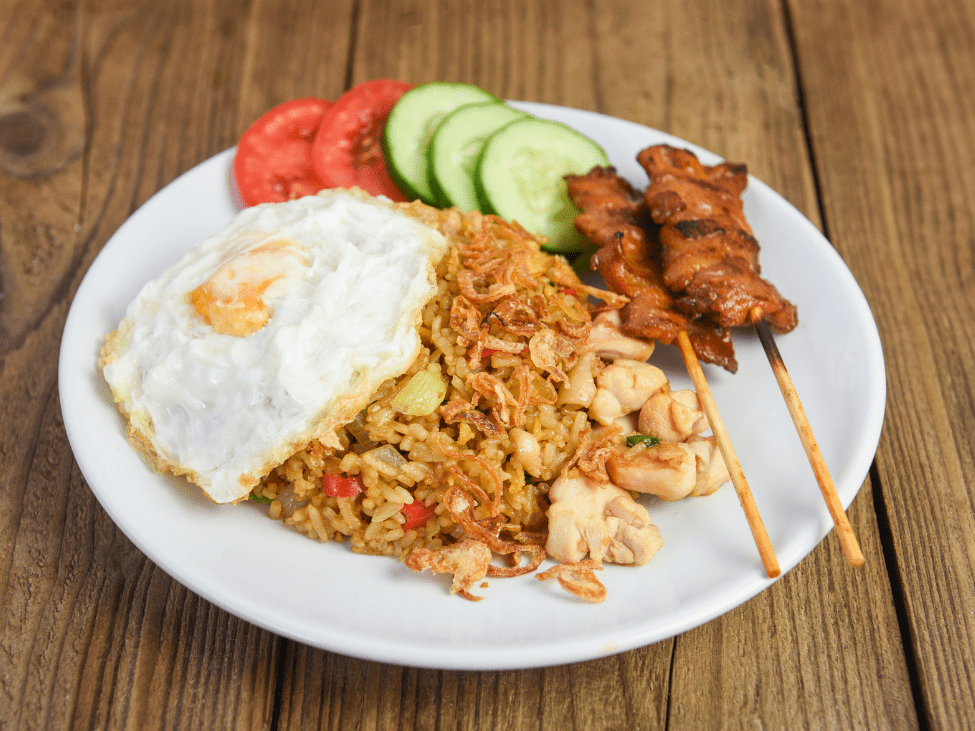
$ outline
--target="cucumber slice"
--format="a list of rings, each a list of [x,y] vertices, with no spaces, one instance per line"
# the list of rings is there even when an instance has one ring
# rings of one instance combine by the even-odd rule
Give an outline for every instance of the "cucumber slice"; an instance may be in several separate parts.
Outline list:
[[[482,148],[488,137],[503,126],[515,120],[527,118],[527,114],[499,101],[465,105],[448,114],[436,129],[429,146],[427,157],[430,187],[439,205],[443,207],[455,206],[464,211],[478,210],[479,204],[474,185],[474,170]]]
[[[413,88],[399,99],[388,116],[383,134],[382,143],[390,176],[408,197],[419,198],[425,202],[436,205],[436,201],[428,181],[427,160],[427,149],[434,131],[446,114],[463,105],[478,102],[490,101],[499,102],[498,98],[481,88],[466,84],[447,82],[431,82]]]
[[[506,219],[516,221],[529,231],[542,234],[548,238],[546,250],[559,252],[580,251],[588,241],[575,230],[574,219],[580,211],[569,199],[564,178],[567,173],[584,174],[597,165],[609,165],[608,159],[602,148],[589,138],[561,123],[533,118],[512,122],[492,135],[484,146],[475,171],[475,187],[483,212],[496,214]]]

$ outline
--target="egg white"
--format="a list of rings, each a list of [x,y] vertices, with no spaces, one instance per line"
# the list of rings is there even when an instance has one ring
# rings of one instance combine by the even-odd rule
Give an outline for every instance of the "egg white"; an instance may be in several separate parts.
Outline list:
[[[350,421],[384,380],[404,373],[420,350],[418,327],[422,308],[436,293],[434,268],[448,249],[442,234],[409,216],[384,199],[374,199],[359,191],[323,191],[320,195],[244,209],[222,232],[206,239],[156,279],[147,284],[126,311],[125,320],[106,339],[100,364],[121,413],[128,417],[129,439],[154,469],[187,476],[219,504],[243,499],[273,467],[314,438],[338,448],[335,428]],[[284,247],[294,255],[261,297],[270,317],[257,331],[242,336],[218,331],[193,303],[192,294],[231,261],[246,257],[262,246]]]

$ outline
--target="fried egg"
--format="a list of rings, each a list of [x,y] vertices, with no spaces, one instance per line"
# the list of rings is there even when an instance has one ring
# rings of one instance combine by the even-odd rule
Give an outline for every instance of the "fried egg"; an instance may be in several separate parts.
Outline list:
[[[421,348],[418,330],[423,306],[436,294],[435,267],[448,248],[445,236],[383,199],[374,199],[358,191],[326,191],[284,203],[263,204],[242,210],[222,232],[204,240],[138,294],[118,328],[107,336],[100,363],[119,410],[128,420],[128,438],[153,469],[186,476],[218,504],[244,499],[268,472],[314,438],[338,449],[335,428],[351,421],[383,381],[406,372]]]

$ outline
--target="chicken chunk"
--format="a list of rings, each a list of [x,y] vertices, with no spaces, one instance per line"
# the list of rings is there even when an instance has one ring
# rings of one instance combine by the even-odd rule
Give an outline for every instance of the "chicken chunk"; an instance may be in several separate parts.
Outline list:
[[[596,378],[597,391],[589,407],[589,415],[595,421],[603,425],[609,425],[622,416],[639,410],[651,396],[668,385],[667,377],[659,368],[640,361],[621,358],[616,360],[604,369]]]
[[[595,352],[589,351],[581,355],[575,364],[568,372],[568,381],[559,389],[558,405],[567,404],[588,407],[591,403],[598,389],[595,381],[594,371],[597,366],[597,356]]]
[[[654,436],[662,442],[681,442],[693,435],[699,434],[710,428],[697,395],[693,390],[668,391],[664,389],[656,392],[641,406],[638,424],[640,433]]]
[[[638,452],[634,455],[626,453],[618,453],[611,456],[606,463],[607,473],[614,484],[624,489],[654,495],[669,501],[682,499],[692,493],[697,483],[697,453],[687,444],[666,442]]]
[[[638,565],[646,564],[663,544],[659,531],[651,522],[650,515],[623,490],[613,485],[599,487],[583,476],[570,477],[562,475],[553,485],[549,493],[551,505],[548,511],[549,533],[546,550],[549,555],[564,563],[578,563],[588,554],[593,560]]]
[[[702,496],[711,494],[731,478],[713,437],[692,436],[685,442],[665,442],[651,448],[613,454],[607,459],[606,466],[607,474],[614,484],[626,490],[656,495],[662,499],[670,501],[690,496]]]
[[[613,360],[617,358],[626,358],[639,361],[647,361],[654,351],[654,341],[625,336],[620,330],[622,319],[619,310],[612,310],[600,313],[593,318],[592,325],[588,338],[581,348],[580,352],[594,352],[608,360]]]
[[[691,494],[695,496],[705,496],[711,494],[731,479],[727,466],[713,437],[704,438],[695,436],[688,439],[686,443],[695,453],[698,459],[698,478],[694,489]]]

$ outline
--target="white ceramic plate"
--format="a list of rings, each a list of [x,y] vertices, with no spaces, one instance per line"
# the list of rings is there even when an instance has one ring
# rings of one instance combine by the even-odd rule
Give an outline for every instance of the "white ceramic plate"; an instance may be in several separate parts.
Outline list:
[[[86,481],[111,517],[143,552],[178,581],[231,613],[274,632],[317,647],[367,659],[417,666],[462,669],[493,669],[544,666],[594,658],[642,646],[676,635],[729,611],[770,586],[732,485],[711,496],[668,504],[651,498],[646,503],[666,543],[647,567],[607,566],[600,576],[609,590],[606,603],[591,606],[532,576],[491,581],[483,602],[473,603],[447,594],[448,577],[413,573],[394,560],[353,554],[343,544],[323,545],[266,518],[260,505],[216,506],[183,480],[153,474],[125,441],[123,423],[95,363],[104,335],[116,327],[139,288],[201,239],[223,228],[239,207],[230,171],[233,150],[226,150],[186,173],[156,194],[117,231],[94,262],[76,294],[64,330],[59,368],[61,405],[68,437]],[[807,218],[754,178],[744,196],[746,213],[762,246],[763,273],[799,306],[800,326],[777,341],[799,392],[844,505],[850,504],[866,475],[879,440],[885,404],[885,374],[879,337],[865,298],[839,256]],[[822,540],[833,526],[758,339],[744,328],[734,336],[740,366],[737,376],[705,365],[709,381],[784,572],[792,568]],[[594,113],[537,104],[520,103],[528,112],[567,123],[601,143],[620,173],[641,187],[647,182],[634,157],[644,146],[664,142],[691,148],[710,164],[718,158],[685,142],[649,128]],[[661,345],[651,360],[666,370],[677,387],[690,387],[677,350]]]

